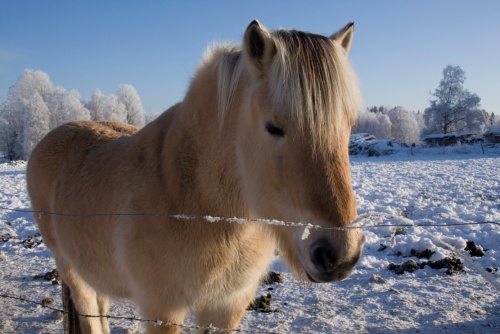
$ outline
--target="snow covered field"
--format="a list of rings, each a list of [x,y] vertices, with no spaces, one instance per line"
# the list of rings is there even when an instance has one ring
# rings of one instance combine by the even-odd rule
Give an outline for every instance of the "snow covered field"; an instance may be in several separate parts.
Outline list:
[[[446,224],[484,222],[500,222],[500,147],[487,147],[483,155],[481,148],[463,147],[456,148],[414,149],[412,156],[408,149],[389,156],[379,157],[351,156],[353,183],[357,198],[359,214],[375,212],[408,219],[386,218],[379,224],[431,224],[431,227],[407,227],[398,229],[396,234],[394,227],[365,228],[366,243],[363,256],[354,274],[342,283],[311,285],[298,282],[277,257],[269,269],[282,273],[283,283],[261,286],[257,296],[271,294],[270,310],[278,312],[247,311],[240,328],[256,332],[309,333],[500,333],[500,292],[480,273],[464,261],[465,268],[452,275],[446,274],[447,268],[433,269],[423,262],[447,259],[453,264],[458,264],[457,256],[447,249],[443,242],[459,249],[496,284],[500,286],[500,224],[441,226]],[[45,298],[53,298],[52,307],[60,308],[60,285],[52,284],[41,276],[55,268],[49,252],[36,234],[37,229],[30,214],[0,210],[0,293],[21,297],[40,302]],[[62,318],[60,313],[37,305],[0,297],[0,333],[62,333]],[[25,178],[25,165],[0,164],[0,206],[18,209],[29,209]],[[112,333],[142,333],[140,323],[124,320],[111,320]],[[423,268],[399,275],[387,268],[390,263],[411,265],[410,259]],[[134,309],[126,303],[117,303],[110,311],[111,315],[134,316]],[[468,240],[473,242],[485,256],[472,258],[464,249]],[[376,219],[363,221],[362,226],[377,223]]]

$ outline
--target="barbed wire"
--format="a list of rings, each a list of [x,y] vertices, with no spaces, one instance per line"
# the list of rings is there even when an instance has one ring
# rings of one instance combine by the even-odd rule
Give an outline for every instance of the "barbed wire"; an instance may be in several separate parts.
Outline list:
[[[311,229],[338,230],[379,228],[386,227],[443,227],[456,226],[479,225],[489,224],[500,225],[500,222],[492,221],[453,223],[440,224],[430,223],[415,223],[411,220],[404,217],[391,214],[375,212],[371,212],[360,215],[355,219],[351,221],[349,226],[325,226],[299,222],[283,221],[275,219],[242,218],[232,217],[221,217],[205,215],[172,214],[150,213],[102,213],[76,214],[57,212],[41,211],[25,209],[17,209],[0,206],[0,210],[15,212],[28,213],[39,216],[48,215],[75,218],[110,217],[148,217],[171,218],[182,220],[205,220],[209,222],[216,222],[225,221],[231,223],[243,224],[248,223],[260,223],[268,225],[291,227],[301,227]],[[400,224],[377,224],[384,219],[393,219],[404,222]],[[360,225],[361,222],[371,218],[376,218],[378,223],[369,225]]]
[[[371,212],[360,215],[351,222],[349,226],[340,227],[316,225],[308,223],[284,221],[273,219],[255,219],[206,216],[179,214],[124,213],[107,213],[75,214],[56,212],[40,211],[25,209],[18,209],[0,206],[0,210],[37,215],[49,215],[74,218],[113,217],[149,217],[172,218],[182,220],[205,220],[209,222],[216,222],[225,221],[231,223],[243,224],[252,222],[278,226],[293,227],[300,227],[305,229],[303,239],[307,238],[308,233],[306,233],[309,229],[340,230],[357,229],[368,229],[388,227],[392,228],[405,227],[442,227],[476,225],[483,225],[487,224],[500,225],[500,222],[492,221],[455,223],[438,224],[432,223],[416,223],[405,217],[385,213]],[[78,314],[78,316],[93,318],[104,318],[116,320],[125,320],[134,322],[148,323],[152,323],[159,326],[172,326],[181,328],[185,330],[201,330],[209,332],[214,331],[229,333],[254,333],[279,334],[279,332],[269,331],[263,330],[255,331],[243,329],[235,329],[219,328],[211,326],[207,327],[196,325],[187,325],[164,321],[143,319],[129,316],[101,315],[86,315]],[[9,295],[5,293],[0,293],[0,298],[6,298],[42,306],[43,307],[64,314],[70,314],[70,312],[36,301],[21,297]],[[403,223],[395,224],[379,224],[386,219],[393,219]],[[463,258],[452,245],[445,244],[446,248]],[[500,290],[497,283],[492,281],[481,271],[478,272],[489,281],[495,287]],[[375,221],[375,224],[361,225],[362,222],[368,220]],[[478,266],[472,265],[476,270]]]
[[[133,322],[152,323],[156,326],[169,326],[178,327],[187,330],[200,330],[207,331],[210,333],[214,331],[228,333],[252,333],[275,334],[279,334],[279,332],[262,330],[257,331],[244,329],[235,329],[221,328],[212,326],[188,325],[159,320],[151,320],[139,318],[131,316],[100,315],[90,315],[75,313],[79,316],[89,318],[104,318],[114,320],[124,320]],[[15,300],[31,304],[38,305],[59,313],[64,314],[72,315],[73,313],[59,308],[48,305],[42,301],[41,303],[24,297],[14,296],[4,293],[0,293],[0,297],[3,298]]]

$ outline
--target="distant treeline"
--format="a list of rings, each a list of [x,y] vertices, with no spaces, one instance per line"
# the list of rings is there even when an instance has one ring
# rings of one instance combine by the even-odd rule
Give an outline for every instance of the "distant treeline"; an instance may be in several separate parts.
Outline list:
[[[108,120],[124,122],[141,128],[157,115],[145,114],[140,98],[135,88],[127,84],[120,85],[116,94],[105,96],[96,88],[89,101],[82,101],[79,93],[75,90],[67,91],[62,87],[53,85],[47,73],[26,68],[12,87],[10,87],[6,99],[0,107],[0,153],[12,160],[28,159],[35,145],[51,130],[60,125],[73,120]],[[422,112],[411,112],[400,106],[394,107],[376,106],[367,108],[358,112],[358,119],[353,129],[353,133],[368,133],[378,138],[392,138],[401,143],[410,144],[418,142],[422,135],[460,132],[481,133],[487,130],[500,129],[500,121],[496,120],[494,113],[489,114],[480,107],[480,97],[464,89],[465,73],[460,67],[448,65],[443,71],[443,78],[435,91],[431,92],[430,106]]]
[[[435,91],[430,93],[430,106],[422,112],[411,112],[400,106],[394,108],[386,107],[370,107],[360,113],[353,132],[358,133],[369,133],[378,138],[393,138],[399,142],[407,144],[418,142],[423,135],[457,133],[473,133],[478,134],[491,129],[500,127],[499,121],[495,119],[495,115],[492,111],[491,114],[480,108],[480,99],[477,94],[470,92],[463,87],[465,79],[465,72],[458,66],[447,65],[443,71],[443,78]]]
[[[141,100],[135,88],[127,84],[120,85],[116,95],[112,94],[108,96],[103,95],[99,89],[95,89],[89,101],[82,101],[79,93],[75,90],[67,91],[62,86],[54,86],[47,73],[37,70],[25,69],[14,85],[10,87],[6,99],[0,107],[0,151],[10,160],[28,159],[35,145],[51,130],[67,122],[75,120],[108,120],[124,122],[139,127],[145,126],[146,118]]]

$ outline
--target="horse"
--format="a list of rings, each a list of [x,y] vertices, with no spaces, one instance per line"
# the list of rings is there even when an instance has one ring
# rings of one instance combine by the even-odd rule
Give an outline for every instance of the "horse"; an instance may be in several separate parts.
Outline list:
[[[140,130],[117,122],[74,121],[50,131],[34,149],[27,165],[27,184],[35,219],[45,243],[53,254],[60,277],[68,287],[84,333],[111,333],[106,319],[110,298],[131,300],[138,308],[142,318],[162,320],[165,325],[145,324],[147,333],[178,333],[188,313],[193,312],[198,326],[236,329],[277,250],[301,282],[321,283],[344,280],[351,274],[361,255],[364,237],[359,229],[346,228],[357,215],[355,196],[351,183],[348,143],[360,99],[357,79],[348,59],[354,28],[352,22],[331,36],[287,29],[269,30],[255,20],[246,28],[241,45],[220,43],[208,48],[191,81],[183,101],[173,106]],[[260,219],[310,223],[324,228],[263,224]],[[248,222],[241,224],[199,218],[207,215],[221,217],[240,217]],[[192,215],[190,220],[177,219],[174,215]]]

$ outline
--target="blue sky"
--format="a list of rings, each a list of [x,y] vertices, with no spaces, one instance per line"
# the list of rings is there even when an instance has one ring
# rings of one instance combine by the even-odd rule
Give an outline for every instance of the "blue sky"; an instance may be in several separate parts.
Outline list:
[[[4,101],[9,88],[25,68],[39,69],[48,73],[53,83],[69,90],[74,88],[87,100],[96,87],[107,95],[115,92],[120,84],[129,83],[137,89],[146,111],[160,112],[182,99],[204,50],[213,41],[229,40],[239,43],[247,25],[256,17],[268,28],[292,28],[330,35],[350,21],[355,21],[355,35],[350,58],[361,82],[365,106],[379,105],[402,106],[412,111],[423,110],[429,105],[429,92],[437,88],[445,65],[459,65],[466,73],[465,88],[478,94],[486,111],[500,113],[500,0],[460,1],[425,0],[377,1],[183,1],[33,1],[0,1],[0,103]]]

